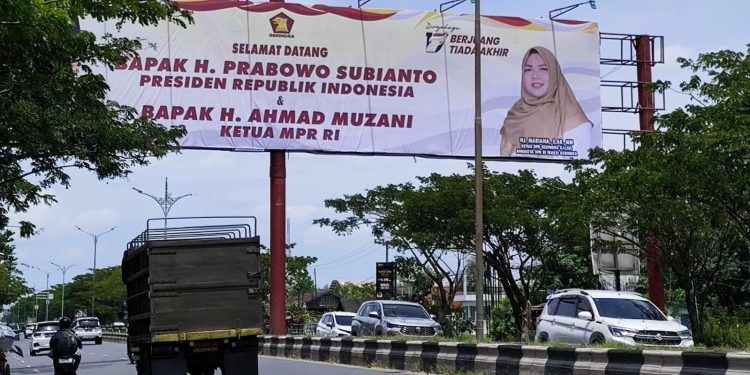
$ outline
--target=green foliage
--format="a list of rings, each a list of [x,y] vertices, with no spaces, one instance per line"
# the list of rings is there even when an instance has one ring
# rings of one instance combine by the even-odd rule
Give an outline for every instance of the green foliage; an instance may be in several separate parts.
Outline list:
[[[270,282],[271,272],[284,272],[286,283],[286,298],[300,297],[302,293],[314,290],[314,281],[310,275],[307,268],[318,260],[316,257],[301,256],[295,256],[287,257],[286,270],[271,270],[270,255],[270,250],[261,244],[260,264],[261,276],[261,293],[264,303],[268,303],[270,292]],[[292,250],[297,245],[294,243],[285,245],[286,250]]]
[[[0,305],[5,305],[14,301],[22,295],[30,291],[25,285],[21,272],[17,268],[18,264],[14,252],[15,246],[12,238],[13,232],[6,230],[0,232]]]
[[[591,212],[592,226],[629,241],[643,252],[651,248],[661,253],[660,262],[673,273],[676,286],[683,290],[691,321],[699,341],[703,333],[701,311],[720,285],[731,285],[738,289],[745,288],[730,281],[738,278],[743,267],[738,258],[747,258],[747,245],[750,235],[750,164],[746,162],[750,149],[750,79],[750,59],[745,54],[732,51],[720,51],[701,55],[695,60],[680,59],[681,65],[697,73],[679,87],[697,102],[659,117],[655,121],[659,131],[632,135],[639,147],[631,151],[610,151],[596,150],[591,153],[592,166],[574,165],[577,186],[581,195],[585,197],[584,207]]]
[[[311,312],[307,310],[303,304],[298,303],[294,303],[287,306],[286,314],[289,319],[288,323],[295,324],[303,324],[314,318],[314,316]]]
[[[750,321],[741,319],[737,314],[730,314],[724,307],[715,307],[704,310],[701,340],[701,344],[710,347],[725,347],[745,351],[750,350]],[[747,315],[749,311],[745,311],[743,315]]]
[[[501,283],[512,304],[518,333],[531,325],[525,319],[528,302],[541,302],[545,296],[540,292],[545,287],[590,287],[596,285],[590,267],[587,214],[581,207],[579,194],[570,186],[557,179],[538,179],[531,171],[522,171],[517,174],[484,172],[484,227],[485,263],[500,275]],[[433,295],[440,309],[437,314],[442,317],[449,313],[456,291],[461,287],[471,256],[474,252],[475,226],[474,178],[473,174],[444,176],[437,174],[417,178],[419,186],[409,183],[378,186],[363,194],[347,195],[340,199],[325,200],[327,206],[346,216],[336,219],[324,218],[313,221],[340,234],[348,234],[362,226],[369,227],[377,242],[386,243],[399,252],[407,254],[401,262],[404,268],[399,275],[421,283],[420,275],[425,275],[431,284],[420,286],[419,291],[425,291],[433,285],[448,285]],[[416,263],[422,269],[418,272],[413,271]],[[424,295],[417,295],[416,301]]]
[[[440,321],[444,336],[454,338],[464,335],[470,334],[474,331],[475,327],[472,321],[463,317],[461,309],[456,309]]]
[[[172,3],[153,0],[116,0],[104,2],[92,0],[67,1],[9,0],[4,2],[0,14],[0,127],[3,131],[0,141],[0,229],[7,227],[10,212],[22,213],[37,204],[51,204],[56,201],[49,189],[58,184],[66,188],[70,187],[69,167],[93,171],[101,180],[127,176],[133,166],[147,165],[154,157],[159,158],[176,149],[178,139],[185,134],[185,127],[164,127],[149,119],[139,117],[134,109],[106,99],[108,88],[103,76],[92,73],[90,67],[96,64],[109,67],[135,55],[142,47],[141,41],[110,37],[103,42],[87,31],[73,32],[76,19],[90,16],[98,20],[132,21],[144,25],[155,25],[165,19],[182,26],[192,21],[190,14],[179,10]],[[30,235],[33,231],[32,223],[22,222],[21,235]],[[80,65],[80,72],[73,71],[73,64]]]
[[[375,297],[375,284],[372,282],[368,282],[360,284],[356,284],[351,282],[346,282],[342,283],[339,283],[333,287],[333,291],[339,295],[343,299],[371,299]]]
[[[489,329],[489,336],[495,341],[515,341],[518,336],[518,332],[514,321],[513,312],[508,299],[502,299],[493,309],[491,313],[491,325]]]

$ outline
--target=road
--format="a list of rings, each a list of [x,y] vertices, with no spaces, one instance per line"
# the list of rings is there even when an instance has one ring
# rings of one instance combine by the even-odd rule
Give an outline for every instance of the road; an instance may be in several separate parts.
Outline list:
[[[267,357],[261,356],[259,362],[259,374],[312,375],[370,375],[393,374],[414,374],[396,370],[376,369],[368,369],[356,367]],[[83,347],[82,362],[78,371],[78,375],[136,375],[135,365],[131,365],[126,354],[125,344],[104,342],[101,346],[86,342]],[[53,374],[52,361],[45,353],[33,357],[28,355],[29,341],[22,339],[16,343],[24,352],[24,357],[22,358],[15,354],[9,354],[9,360],[12,374]]]

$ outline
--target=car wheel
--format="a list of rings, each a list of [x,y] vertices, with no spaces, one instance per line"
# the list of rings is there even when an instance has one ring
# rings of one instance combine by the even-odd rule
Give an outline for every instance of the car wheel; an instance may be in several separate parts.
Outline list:
[[[375,335],[378,336],[382,336],[383,334],[382,328],[379,326],[378,326],[375,331]]]
[[[544,343],[548,342],[549,341],[549,337],[547,333],[545,332],[541,332],[539,336],[539,342]]]
[[[602,344],[605,342],[605,338],[601,333],[597,332],[596,332],[592,334],[590,340],[590,344],[594,344],[594,345],[598,344]]]
[[[352,326],[351,331],[351,336],[355,336],[354,337],[358,336],[358,332],[356,331],[358,331],[356,327]]]
[[[96,339],[95,337],[95,344],[97,345],[101,345],[102,343],[102,339],[101,337],[97,337]]]
[[[6,363],[5,365],[3,374],[6,375],[10,375],[11,373],[11,372],[9,364]]]
[[[36,352],[32,350],[31,352],[30,350],[30,355],[32,356],[36,356]]]

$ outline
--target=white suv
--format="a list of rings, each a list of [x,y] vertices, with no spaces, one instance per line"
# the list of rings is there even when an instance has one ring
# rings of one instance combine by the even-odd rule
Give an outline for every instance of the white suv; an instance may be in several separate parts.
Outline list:
[[[537,322],[536,340],[540,342],[557,341],[578,344],[600,343],[606,341],[616,342],[628,345],[646,345],[688,347],[693,346],[692,334],[688,328],[663,314],[657,307],[637,293],[613,291],[569,289],[557,292],[547,297],[547,302]]]
[[[74,320],[71,327],[79,338],[83,341],[94,341],[96,345],[102,344],[102,333],[99,321],[97,317],[79,317]]]

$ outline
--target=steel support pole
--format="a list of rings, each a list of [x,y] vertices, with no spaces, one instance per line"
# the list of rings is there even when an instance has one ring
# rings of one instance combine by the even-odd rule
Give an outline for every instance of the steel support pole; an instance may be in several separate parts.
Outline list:
[[[285,234],[285,160],[283,151],[270,151],[270,199],[271,203],[270,212],[270,294],[270,313],[271,335],[286,335],[285,317],[286,313],[285,298],[286,267]]]
[[[475,17],[474,21],[475,25],[474,35],[475,41],[475,54],[474,58],[475,80],[475,239],[476,293],[476,338],[478,342],[484,341],[484,272],[483,249],[483,172],[482,149],[481,84],[481,25],[480,0],[475,0]]]
[[[654,130],[653,123],[654,111],[654,96],[652,88],[648,86],[652,83],[651,65],[652,67],[651,46],[651,38],[647,35],[641,35],[636,37],[635,44],[637,64],[639,118],[640,130],[650,132]],[[660,252],[658,248],[651,244],[655,239],[651,238],[647,247],[647,268],[648,290],[650,300],[658,307],[664,311],[665,305],[665,293],[663,285],[661,268],[659,262]]]

